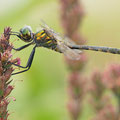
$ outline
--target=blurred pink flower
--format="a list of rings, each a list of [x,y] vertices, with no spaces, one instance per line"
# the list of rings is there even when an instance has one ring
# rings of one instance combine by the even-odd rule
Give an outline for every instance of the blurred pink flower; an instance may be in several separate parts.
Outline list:
[[[114,107],[112,106],[114,105],[109,105],[105,106],[102,110],[100,110],[97,115],[94,119],[91,120],[118,120],[120,119],[116,119],[116,111]]]
[[[87,62],[87,58],[85,54],[84,53],[80,55],[80,60],[75,61],[77,60],[71,60],[65,57],[65,62],[66,62],[69,69],[69,70],[74,71],[80,71],[78,70],[82,71]]]
[[[72,119],[75,120],[79,119],[79,115],[81,114],[82,108],[82,104],[84,93],[85,86],[84,79],[86,79],[82,77],[81,72],[83,69],[87,61],[87,58],[85,54],[83,53],[79,55],[81,59],[76,61],[75,60],[71,60],[65,57],[65,62],[66,60],[67,65],[70,70],[68,81],[68,93],[69,97],[68,104],[68,110]],[[64,33],[64,34],[72,40],[77,44],[84,44],[85,42],[84,38],[82,36],[78,30],[79,26],[82,22],[82,21],[84,14],[84,10],[82,5],[80,1],[78,0],[60,0],[61,6],[61,22],[63,27]]]
[[[86,78],[83,78],[82,75],[81,76],[79,72],[73,72],[69,75],[68,82],[68,92],[69,98],[67,106],[69,113],[72,113],[70,114],[73,119],[76,120],[79,116],[81,114],[82,108],[83,105],[81,101],[83,100],[86,93],[85,91],[86,83]]]
[[[107,67],[106,68],[104,72],[104,77],[103,75],[104,79],[103,78],[104,81],[104,85],[105,83],[106,87],[110,88],[115,94],[120,94],[119,90],[120,92],[120,64],[112,64]]]

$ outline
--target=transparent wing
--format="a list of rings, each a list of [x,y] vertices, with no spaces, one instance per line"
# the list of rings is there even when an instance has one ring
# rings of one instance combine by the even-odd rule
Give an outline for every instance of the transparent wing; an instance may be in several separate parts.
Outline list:
[[[77,44],[68,37],[66,36],[65,35],[64,40],[65,44],[69,46],[74,45],[75,45]]]
[[[52,35],[55,34],[55,31],[48,26],[42,19],[41,22],[43,24],[39,25],[42,26],[40,27],[44,29]]]
[[[80,58],[80,53],[82,53],[82,51],[76,49],[72,49],[68,46],[75,45],[75,43],[67,37],[61,37],[60,34],[56,33],[58,34],[55,34],[55,37],[57,40],[59,50],[67,57],[70,59],[75,60],[79,60]]]
[[[61,35],[55,31],[51,28],[42,20],[41,23],[42,21],[41,27],[47,32],[50,37],[53,37],[57,40],[62,41],[63,39],[62,35]]]
[[[64,55],[70,59],[75,60],[79,60],[80,58],[80,53],[83,52],[79,50],[75,50],[70,48],[66,45],[63,43],[58,41],[58,48]]]
[[[56,32],[52,29],[46,24],[44,23],[42,26],[47,32],[50,36],[55,38],[55,39],[61,43],[63,43],[67,46],[76,45],[76,43],[69,38],[70,37],[64,36],[64,38],[62,34],[61,36],[61,34]],[[77,49],[77,51],[78,51],[78,50]]]
[[[60,35],[60,34],[56,32],[52,29],[43,21],[42,22],[41,28],[42,27],[45,31],[46,29],[46,31],[50,36],[55,38],[57,42],[58,46],[57,46],[60,52],[61,52],[70,59],[75,60],[79,60],[80,58],[80,53],[83,52],[79,50],[75,50],[68,47],[69,45],[74,44],[76,43],[72,42],[73,41],[66,37],[65,38]]]

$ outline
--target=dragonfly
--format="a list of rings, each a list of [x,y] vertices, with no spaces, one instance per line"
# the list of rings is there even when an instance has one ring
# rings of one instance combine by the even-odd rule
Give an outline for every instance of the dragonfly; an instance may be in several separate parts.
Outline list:
[[[24,70],[11,74],[14,75],[19,74],[28,71],[30,69],[34,58],[35,52],[37,47],[44,47],[53,50],[57,52],[62,53],[70,59],[75,60],[79,60],[80,58],[80,54],[83,52],[80,50],[89,50],[105,52],[110,53],[116,54],[120,54],[120,49],[108,47],[96,46],[78,45],[75,44],[68,39],[70,38],[61,37],[63,36],[56,32],[52,29],[45,23],[44,22],[41,26],[41,30],[35,33],[33,33],[31,28],[30,26],[26,26],[20,29],[19,32],[11,32],[10,35],[14,35],[16,36],[25,42],[27,42],[28,43],[18,48],[11,47],[16,51],[20,51],[27,47],[31,45],[35,45],[34,46],[28,60],[26,65],[25,67],[17,64],[11,63],[12,64],[19,67],[20,68],[24,68]]]

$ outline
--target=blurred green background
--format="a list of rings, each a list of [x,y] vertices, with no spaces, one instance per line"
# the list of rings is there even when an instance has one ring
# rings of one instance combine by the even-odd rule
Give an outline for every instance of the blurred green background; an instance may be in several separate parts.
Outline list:
[[[15,88],[10,96],[14,96],[17,100],[15,102],[11,102],[9,106],[9,110],[10,114],[9,119],[12,120],[69,120],[69,116],[66,109],[67,97],[67,84],[66,80],[68,71],[64,62],[63,56],[61,54],[42,48],[37,48],[35,58],[31,68],[28,72],[11,77],[15,80],[11,83],[15,86]],[[119,25],[120,17],[120,0],[99,0],[101,1],[95,0],[82,0],[83,5],[86,13],[82,26],[80,30],[87,41],[87,45],[107,46],[114,47],[120,47],[119,42],[120,44],[120,23]],[[30,25],[35,32],[40,25],[40,20],[42,19],[51,27],[58,32],[62,33],[62,28],[60,24],[60,4],[58,0],[0,0],[0,33],[4,32],[3,31],[4,27],[8,26],[12,27],[13,31],[17,31],[25,25]],[[119,62],[120,58],[120,55],[115,55],[97,52],[86,51],[88,56],[89,60],[84,71],[85,75],[89,75],[93,69],[97,68],[102,70],[106,64],[113,62]],[[21,64],[25,65],[33,46],[32,46],[22,51],[17,53],[13,52],[14,57],[21,57]],[[90,113],[89,108],[86,107],[84,110],[83,119],[88,120],[88,117],[91,116]],[[18,47],[24,44],[21,40],[14,42],[14,46]],[[15,37],[11,37],[11,42],[17,38]]]

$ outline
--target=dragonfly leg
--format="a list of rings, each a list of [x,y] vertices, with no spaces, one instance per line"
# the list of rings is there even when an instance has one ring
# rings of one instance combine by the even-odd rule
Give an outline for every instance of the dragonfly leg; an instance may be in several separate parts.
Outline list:
[[[33,61],[34,56],[35,54],[35,50],[37,46],[35,46],[32,51],[29,58],[26,66],[24,66],[26,67],[22,66],[12,63],[14,65],[21,68],[25,68],[27,69],[19,72],[17,72],[12,74],[12,75],[16,75],[17,74],[22,73],[29,70]]]
[[[12,47],[12,49],[16,50],[14,51],[19,51],[31,45],[33,42],[30,43],[25,45],[18,48],[16,48]]]
[[[27,71],[31,68],[29,66],[28,68],[22,71],[11,74],[14,75],[19,74]]]

